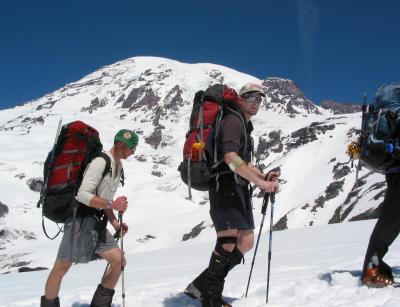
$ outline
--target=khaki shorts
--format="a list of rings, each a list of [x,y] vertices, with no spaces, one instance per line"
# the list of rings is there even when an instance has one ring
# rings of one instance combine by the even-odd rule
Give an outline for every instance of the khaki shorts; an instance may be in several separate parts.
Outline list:
[[[116,241],[108,230],[106,230],[106,237],[105,242],[100,242],[98,239],[98,234],[95,228],[96,222],[96,218],[91,216],[87,216],[85,217],[77,217],[75,221],[75,225],[72,252],[72,260],[71,257],[71,242],[72,220],[66,222],[64,226],[64,232],[57,256],[57,260],[73,262],[74,263],[86,263],[92,260],[94,255],[114,248],[118,248]]]

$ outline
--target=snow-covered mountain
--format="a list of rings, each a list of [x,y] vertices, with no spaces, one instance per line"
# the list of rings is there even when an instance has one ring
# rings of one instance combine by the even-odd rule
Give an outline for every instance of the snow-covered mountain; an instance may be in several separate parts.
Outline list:
[[[291,117],[295,117],[296,115],[309,114],[313,114],[322,115],[321,108],[317,107],[314,103],[309,100],[297,85],[296,83],[291,80],[287,79],[272,77],[273,78],[268,78],[262,82],[264,88],[267,95],[266,103],[266,109],[273,110],[274,112],[287,114]]]
[[[118,195],[128,195],[130,206],[125,218],[131,226],[129,239],[126,243],[127,250],[133,253],[169,248],[193,241],[201,242],[212,237],[214,232],[208,213],[207,193],[194,191],[192,200],[186,199],[187,187],[181,182],[177,168],[181,160],[182,148],[195,92],[214,83],[224,83],[237,89],[247,82],[258,82],[262,84],[267,97],[259,113],[253,120],[256,160],[262,169],[280,165],[282,169],[281,192],[277,196],[275,229],[297,228],[370,218],[374,216],[385,189],[383,177],[364,170],[360,172],[360,183],[355,187],[355,169],[351,167],[345,154],[346,144],[356,136],[360,121],[360,113],[335,115],[311,102],[293,81],[279,78],[259,79],[222,66],[211,64],[187,64],[167,59],[150,57],[135,57],[104,67],[81,79],[43,97],[12,109],[0,111],[0,185],[3,192],[0,196],[0,273],[51,266],[55,254],[37,253],[43,248],[56,248],[56,243],[46,241],[41,228],[41,212],[36,206],[41,185],[43,162],[52,145],[60,117],[66,123],[78,119],[84,121],[98,129],[105,148],[111,147],[114,134],[119,128],[131,128],[139,133],[140,141],[136,156],[125,162],[126,185],[118,191]],[[259,221],[259,207],[262,201],[256,189],[254,202],[256,221]],[[48,221],[49,232],[54,232],[58,229]]]

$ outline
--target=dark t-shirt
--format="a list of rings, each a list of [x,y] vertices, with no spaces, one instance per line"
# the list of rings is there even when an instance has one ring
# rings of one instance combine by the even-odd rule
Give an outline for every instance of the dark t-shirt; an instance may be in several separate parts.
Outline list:
[[[219,137],[218,141],[219,145],[219,152],[222,157],[229,152],[234,152],[241,156],[244,161],[248,163],[251,162],[251,154],[253,150],[252,146],[253,140],[252,142],[251,134],[253,126],[250,120],[245,125],[246,130],[244,129],[243,124],[240,118],[236,115],[232,114],[227,114],[221,121],[219,129]],[[244,150],[245,136],[245,132],[247,135],[247,148]]]
[[[234,152],[238,154],[246,163],[250,163],[253,150],[252,146],[253,142],[250,134],[253,129],[251,121],[245,122],[246,130],[244,129],[242,120],[238,116],[234,114],[227,114],[221,121],[219,128],[219,134],[217,142],[218,152],[219,159],[222,159],[226,153],[230,152]],[[220,171],[225,172],[231,172],[228,166],[224,162],[221,167]],[[229,181],[233,181],[233,171],[232,175],[222,176]],[[245,184],[247,181],[239,176],[238,177],[240,185]],[[247,149],[244,148],[245,144],[245,132],[247,135]]]
[[[237,116],[233,114],[229,114],[221,121],[220,126],[220,141],[221,147],[220,147],[222,155],[224,155],[229,152],[234,152],[239,154],[240,149],[241,141],[244,137],[244,133],[243,124]]]

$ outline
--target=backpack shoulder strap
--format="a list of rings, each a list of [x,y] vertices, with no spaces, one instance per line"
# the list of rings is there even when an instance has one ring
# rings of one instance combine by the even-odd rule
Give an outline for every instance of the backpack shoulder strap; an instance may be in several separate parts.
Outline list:
[[[214,152],[213,156],[214,158],[213,162],[212,169],[214,169],[220,165],[224,160],[224,158],[218,159],[217,154],[218,156],[218,150],[216,145],[217,143],[217,139],[219,135],[220,131],[220,124],[222,120],[226,115],[231,114],[237,116],[240,120],[242,124],[244,133],[244,151],[246,150],[248,141],[247,138],[246,125],[242,115],[237,111],[226,106],[225,106],[220,109],[220,110],[217,116],[217,118],[215,122],[215,128],[214,139],[213,141],[215,145],[214,148]]]
[[[109,173],[112,175],[111,159],[110,158],[105,152],[101,152],[98,156],[104,158],[106,162],[106,164],[104,170],[102,174],[102,179]],[[121,168],[120,179],[121,185],[124,186],[125,180],[124,170],[125,169]]]
[[[220,124],[222,119],[224,116],[224,109],[223,107],[219,109],[215,123],[215,128],[214,126],[215,131],[213,137],[214,138],[213,141],[214,145],[213,146],[214,151],[213,156],[213,160],[212,169],[214,169],[218,167],[224,160],[223,156],[222,158],[218,160],[218,154],[217,141],[219,133]]]
[[[225,105],[221,108],[219,112],[215,123],[214,143],[214,155],[213,164],[211,168],[214,172],[224,161],[224,157],[218,158],[217,138],[219,134],[220,130],[220,124],[223,118],[228,114],[232,114],[238,117],[242,125],[244,134],[244,141],[243,154],[247,147],[248,142],[247,137],[246,124],[244,119],[240,112],[229,107]],[[217,185],[216,188],[217,192],[219,189],[219,176],[226,173],[232,173],[232,171],[228,171],[216,172],[214,176],[215,176]],[[233,173],[236,184],[238,181],[237,174]]]
[[[243,127],[244,137],[244,143],[243,152],[245,152],[247,148],[248,141],[246,125],[245,121],[242,114],[238,111],[231,108],[227,106],[226,107],[229,111],[231,113],[235,115],[239,118],[241,122]]]
[[[124,186],[125,178],[124,171],[123,167],[121,170],[120,177],[120,181],[122,186]]]
[[[112,174],[111,161],[110,157],[104,152],[100,152],[97,156],[98,157],[100,157],[104,159],[106,163],[105,167],[102,174],[102,180],[108,173]]]

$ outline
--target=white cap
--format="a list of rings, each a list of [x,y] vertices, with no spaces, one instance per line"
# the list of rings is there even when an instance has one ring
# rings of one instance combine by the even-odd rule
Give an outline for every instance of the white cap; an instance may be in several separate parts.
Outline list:
[[[254,83],[246,83],[240,90],[239,95],[242,96],[246,94],[252,94],[252,93],[261,95],[261,96],[265,97],[265,93],[264,93],[262,88],[261,85]]]

